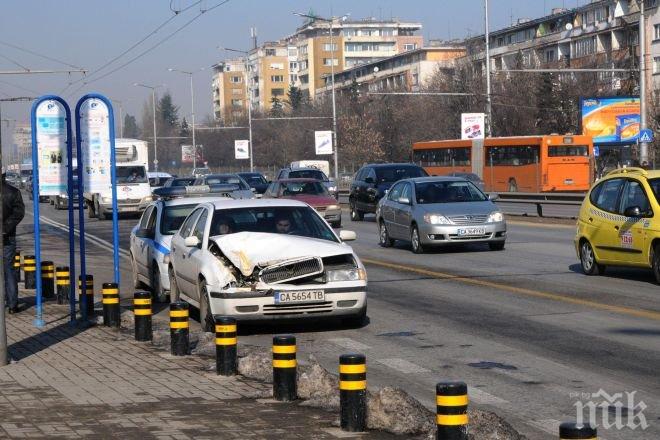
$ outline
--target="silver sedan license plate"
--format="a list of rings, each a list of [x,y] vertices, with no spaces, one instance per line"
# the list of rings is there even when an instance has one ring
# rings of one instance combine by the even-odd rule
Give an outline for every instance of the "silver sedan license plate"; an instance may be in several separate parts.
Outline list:
[[[301,303],[308,302],[317,302],[325,300],[325,294],[323,290],[306,290],[304,291],[286,291],[276,292],[274,296],[275,304]]]
[[[466,228],[458,229],[458,235],[461,236],[475,236],[484,235],[485,233],[485,228],[481,227],[477,227],[473,228]]]

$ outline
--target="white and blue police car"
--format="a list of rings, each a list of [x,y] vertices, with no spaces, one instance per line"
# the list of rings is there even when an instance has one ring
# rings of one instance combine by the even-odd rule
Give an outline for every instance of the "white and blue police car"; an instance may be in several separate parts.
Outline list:
[[[147,288],[151,290],[155,301],[165,302],[169,300],[170,284],[168,274],[169,257],[172,238],[188,215],[201,203],[217,200],[233,200],[232,193],[237,189],[230,185],[219,185],[217,186],[197,186],[162,188],[155,190],[154,195],[159,198],[148,205],[142,215],[137,225],[132,229],[130,239],[130,252],[132,266],[133,282],[135,288]]]

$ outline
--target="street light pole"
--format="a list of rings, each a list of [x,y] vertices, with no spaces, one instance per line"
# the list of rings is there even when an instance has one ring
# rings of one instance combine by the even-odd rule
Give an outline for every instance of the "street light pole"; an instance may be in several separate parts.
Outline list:
[[[640,52],[639,65],[640,81],[639,79],[640,95],[640,132],[647,128],[646,105],[646,42],[645,15],[644,0],[639,0],[640,9],[639,28],[638,35]],[[640,164],[649,163],[648,144],[647,142],[640,142]]]
[[[114,99],[116,100],[111,100],[114,104],[115,102],[119,104],[119,124],[120,138],[123,138],[123,101],[118,100]]]
[[[193,161],[193,169],[197,167],[196,160],[197,154],[196,137],[195,118],[194,95],[194,90],[193,75],[199,71],[204,70],[204,68],[202,68],[197,71],[187,71],[171,68],[167,69],[171,72],[176,72],[184,74],[189,75],[190,81],[191,105],[192,132]]]
[[[139,83],[134,83],[134,86],[137,86],[149,89],[152,91],[152,96],[153,118],[153,127],[154,149],[154,158],[153,162],[154,166],[154,171],[157,172],[158,170],[157,147],[157,137],[156,114],[156,105],[155,92],[156,88],[160,87],[160,85],[156,86],[151,86]]]
[[[486,137],[492,137],[492,111],[491,88],[490,55],[489,32],[489,0],[484,0],[485,16],[485,49],[486,83],[486,112],[487,118],[486,133]]]

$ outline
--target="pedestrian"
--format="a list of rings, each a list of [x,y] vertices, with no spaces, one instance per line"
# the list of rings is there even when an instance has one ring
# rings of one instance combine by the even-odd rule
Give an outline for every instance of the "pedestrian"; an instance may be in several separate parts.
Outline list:
[[[24,219],[25,210],[22,196],[19,190],[6,182],[6,174],[2,172],[3,230],[3,262],[6,304],[10,314],[18,313],[18,286],[13,265],[16,249],[16,226]]]

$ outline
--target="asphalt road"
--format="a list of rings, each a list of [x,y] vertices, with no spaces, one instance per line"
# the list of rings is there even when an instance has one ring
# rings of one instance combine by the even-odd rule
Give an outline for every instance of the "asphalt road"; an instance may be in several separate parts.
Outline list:
[[[576,419],[576,401],[588,402],[583,393],[614,393],[636,392],[633,402],[623,397],[623,423],[642,421],[631,416],[642,407],[632,408],[643,401],[646,407],[641,414],[649,425],[648,429],[599,429],[599,439],[660,439],[660,290],[649,271],[630,269],[608,269],[606,277],[585,277],[580,271],[572,242],[574,226],[540,225],[510,222],[506,250],[492,253],[487,247],[474,245],[433,251],[423,255],[413,255],[405,243],[386,250],[377,245],[377,230],[371,215],[365,221],[356,223],[344,218],[344,228],[357,231],[359,239],[352,245],[367,266],[369,278],[369,324],[357,330],[333,323],[249,328],[241,336],[242,342],[268,344],[273,333],[292,332],[298,334],[299,358],[312,354],[330,370],[337,370],[338,355],[356,350],[367,354],[369,385],[402,387],[433,409],[435,382],[446,379],[467,381],[472,403],[500,414],[531,439],[556,439],[558,422]],[[88,220],[85,231],[103,240],[111,242],[111,221]],[[121,248],[128,250],[128,235],[136,219],[120,220]],[[66,213],[41,204],[43,216],[66,224]],[[616,401],[604,407],[613,423]],[[591,399],[600,406],[603,397]],[[602,424],[601,411],[596,420]]]

